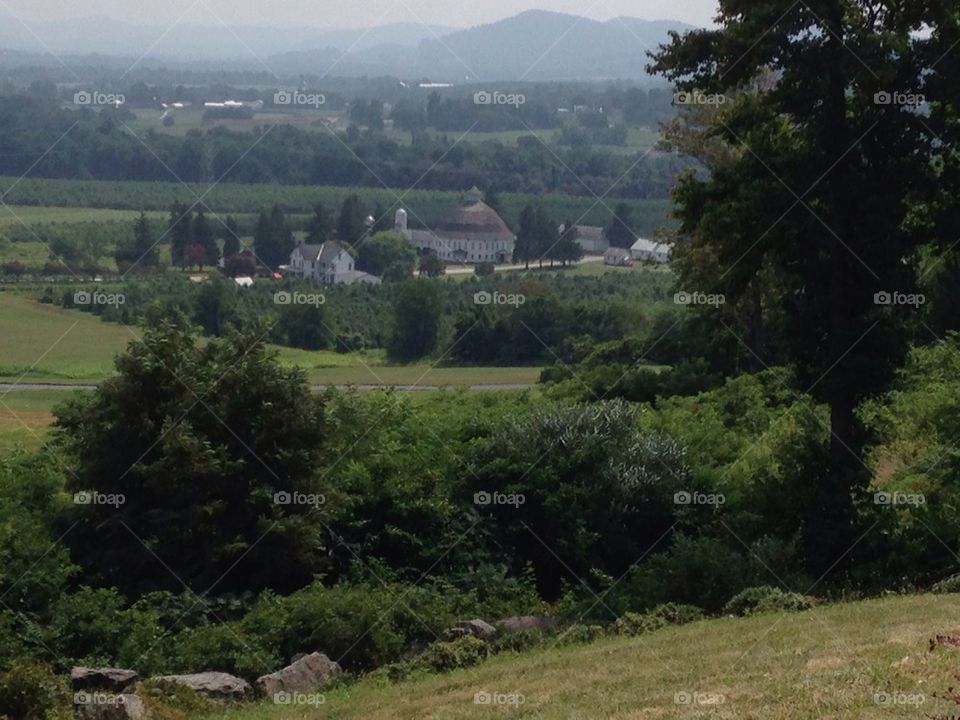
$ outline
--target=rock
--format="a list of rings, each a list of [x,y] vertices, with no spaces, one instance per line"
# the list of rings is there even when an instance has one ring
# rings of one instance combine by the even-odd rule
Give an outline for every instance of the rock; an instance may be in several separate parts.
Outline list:
[[[552,630],[556,627],[556,620],[545,616],[534,616],[519,616],[506,618],[497,622],[497,627],[504,632],[516,632],[529,629],[536,629],[544,632]]]
[[[243,700],[251,694],[253,688],[244,680],[224,672],[203,672],[191,674],[159,676],[152,679],[161,687],[169,687],[173,685],[180,685],[204,694],[213,699],[220,700]]]
[[[70,674],[72,687],[75,691],[84,690],[107,690],[117,692],[121,692],[138,680],[138,674],[132,670],[113,668],[90,668],[77,666],[72,669]]]
[[[276,672],[258,678],[256,684],[259,691],[267,697],[272,697],[281,692],[294,692],[305,693],[324,688],[342,671],[339,664],[329,659],[325,654],[316,652],[301,657],[288,666]]]
[[[488,623],[480,619],[472,619],[474,620],[458,621],[453,630],[459,630],[486,641],[491,640],[497,633],[497,629]]]
[[[141,698],[133,694],[113,694],[98,692],[81,691],[74,694],[74,717],[83,720],[149,720],[149,716]]]

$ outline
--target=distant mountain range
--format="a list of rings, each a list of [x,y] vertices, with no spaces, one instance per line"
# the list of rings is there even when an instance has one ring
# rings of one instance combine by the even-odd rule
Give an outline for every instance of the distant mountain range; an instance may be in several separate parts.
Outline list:
[[[46,49],[64,58],[81,58],[90,65],[90,55],[141,59],[142,64],[268,71],[283,77],[300,74],[345,76],[387,76],[443,82],[470,82],[623,79],[646,80],[647,53],[668,39],[668,32],[690,30],[692,26],[676,21],[650,21],[626,17],[602,22],[567,14],[533,10],[486,25],[465,29],[404,23],[365,29],[287,29],[186,25],[170,28],[126,25],[103,17],[29,24],[33,34],[13,18],[0,14],[0,48],[8,51],[5,64],[25,53],[32,61],[50,65],[58,60],[43,55]]]

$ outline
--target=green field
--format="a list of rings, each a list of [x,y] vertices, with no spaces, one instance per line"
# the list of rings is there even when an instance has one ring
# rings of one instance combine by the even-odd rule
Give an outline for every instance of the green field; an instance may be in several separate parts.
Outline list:
[[[135,221],[139,215],[138,211],[132,210],[101,208],[77,207],[51,207],[27,205],[8,205],[0,207],[0,225],[46,223],[79,223],[84,222]],[[148,214],[155,218],[166,217],[166,213],[154,212]]]
[[[126,122],[130,129],[137,134],[149,131],[178,136],[183,136],[193,130],[205,131],[220,127],[239,132],[251,132],[257,127],[268,127],[272,125],[288,125],[303,130],[325,133],[329,132],[320,125],[325,121],[330,121],[336,118],[337,112],[304,110],[256,112],[252,119],[204,119],[204,108],[188,108],[176,110],[172,113],[174,124],[168,127],[163,125],[163,110],[138,108],[135,112],[136,118]]]
[[[22,390],[0,391],[0,454],[6,453],[18,447],[31,451],[39,449],[46,441],[50,425],[53,421],[52,408],[67,399],[76,392],[85,392],[81,390],[74,391],[55,389],[53,390]]]
[[[240,132],[252,132],[255,128],[276,125],[288,125],[302,130],[328,134],[330,126],[341,129],[349,123],[343,113],[331,110],[294,110],[274,109],[259,111],[250,119],[203,119],[203,108],[188,108],[172,111],[173,126],[163,126],[164,110],[138,108],[135,112],[136,118],[126,122],[130,129],[138,134],[149,131],[177,136],[183,136],[194,130],[206,131],[214,128],[221,127]],[[556,143],[560,135],[560,128],[545,128],[532,131],[522,128],[518,130],[483,132],[438,131],[431,129],[423,131],[432,136],[444,135],[467,143],[497,142],[507,145],[515,145],[519,139],[535,135],[548,144]],[[642,127],[629,127],[627,135],[627,141],[625,146],[597,146],[597,149],[618,153],[644,152],[656,144],[660,137],[657,129]],[[410,145],[411,133],[407,130],[388,128],[383,131],[385,137],[401,145]]]
[[[550,720],[614,718],[624,720],[715,718],[719,720],[833,720],[956,717],[957,705],[946,690],[955,686],[960,647],[940,647],[928,653],[928,640],[938,634],[960,634],[960,598],[955,595],[921,595],[826,606],[802,613],[715,619],[662,630],[632,639],[607,639],[586,645],[532,650],[519,655],[501,654],[475,668],[398,684],[371,679],[328,692],[320,706],[277,706],[270,702],[209,717],[242,720],[319,720],[323,718],[381,720],[455,719],[505,717]],[[476,693],[514,694],[523,704],[496,706],[475,703]]]
[[[31,296],[11,292],[0,292],[0,335],[5,339],[0,351],[0,382],[94,383],[111,374],[113,357],[140,335],[139,329],[102,321],[91,314],[39,303]],[[341,385],[458,386],[487,384],[508,385],[536,383],[540,369],[528,367],[502,367],[434,368],[427,362],[403,366],[388,365],[382,351],[342,354],[331,351],[308,351],[276,347],[283,364],[303,367],[312,383]]]
[[[41,221],[46,207],[62,209],[112,209],[166,213],[175,202],[193,204],[199,195],[212,212],[226,214],[253,213],[277,203],[289,214],[309,214],[318,201],[330,208],[339,208],[347,196],[356,193],[369,208],[379,203],[388,210],[400,203],[410,211],[412,223],[422,222],[428,226],[440,222],[461,200],[461,192],[375,188],[293,185],[221,183],[214,186],[202,183],[190,184],[188,188],[178,182],[136,182],[46,179],[0,177],[0,187],[15,186],[5,199],[12,206],[37,206]],[[621,200],[607,197],[603,204],[592,197],[552,194],[534,196],[517,193],[501,193],[499,198],[505,221],[515,227],[522,208],[533,200],[542,203],[550,216],[579,218],[581,224],[606,225],[610,220],[612,206]],[[626,199],[632,211],[633,226],[638,233],[648,234],[669,221],[670,200],[666,199],[646,200]]]
[[[112,323],[107,323],[90,314],[38,303],[34,298],[9,292],[0,292],[0,337],[4,338],[0,351],[0,379],[8,381],[87,382],[99,380],[112,373],[113,356],[125,347],[127,343],[139,337],[139,330]]]

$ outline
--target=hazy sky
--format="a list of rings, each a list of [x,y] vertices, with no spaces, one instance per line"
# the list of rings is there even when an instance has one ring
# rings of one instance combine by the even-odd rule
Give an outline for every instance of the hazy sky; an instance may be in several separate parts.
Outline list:
[[[710,24],[717,0],[497,0],[473,1],[455,0],[239,0],[68,0],[0,0],[0,12],[9,11],[26,20],[35,19],[51,20],[90,16],[106,16],[130,23],[152,25],[180,22],[217,25],[220,20],[230,25],[341,27],[363,27],[394,22],[420,22],[439,25],[468,26],[494,21],[528,9],[547,9],[603,20],[619,16],[632,16],[647,19],[676,19],[699,25]]]

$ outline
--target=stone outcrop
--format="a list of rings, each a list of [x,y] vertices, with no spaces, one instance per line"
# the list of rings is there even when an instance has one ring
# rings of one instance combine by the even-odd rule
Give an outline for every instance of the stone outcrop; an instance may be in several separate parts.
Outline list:
[[[493,626],[481,619],[471,619],[473,620],[458,621],[453,628],[453,634],[468,634],[483,640],[488,641],[494,638],[497,633],[497,629]]]
[[[111,691],[116,693],[121,692],[138,680],[138,674],[132,670],[116,668],[91,668],[79,666],[73,668],[70,673],[71,685],[74,691],[87,690],[98,690]]]
[[[160,687],[179,685],[204,694],[212,699],[238,701],[248,698],[252,693],[252,687],[244,679],[222,672],[202,672],[193,674],[160,676],[152,678]]]
[[[518,616],[506,618],[497,622],[497,628],[505,632],[516,632],[524,630],[533,629],[539,630],[543,632],[547,632],[555,629],[557,623],[555,619],[543,616],[528,615],[530,616]]]
[[[308,655],[303,655],[286,667],[276,672],[258,678],[256,684],[258,691],[269,698],[281,692],[299,692],[304,693],[322,689],[330,684],[333,679],[342,672],[339,664],[331,660],[323,653],[315,652]]]

